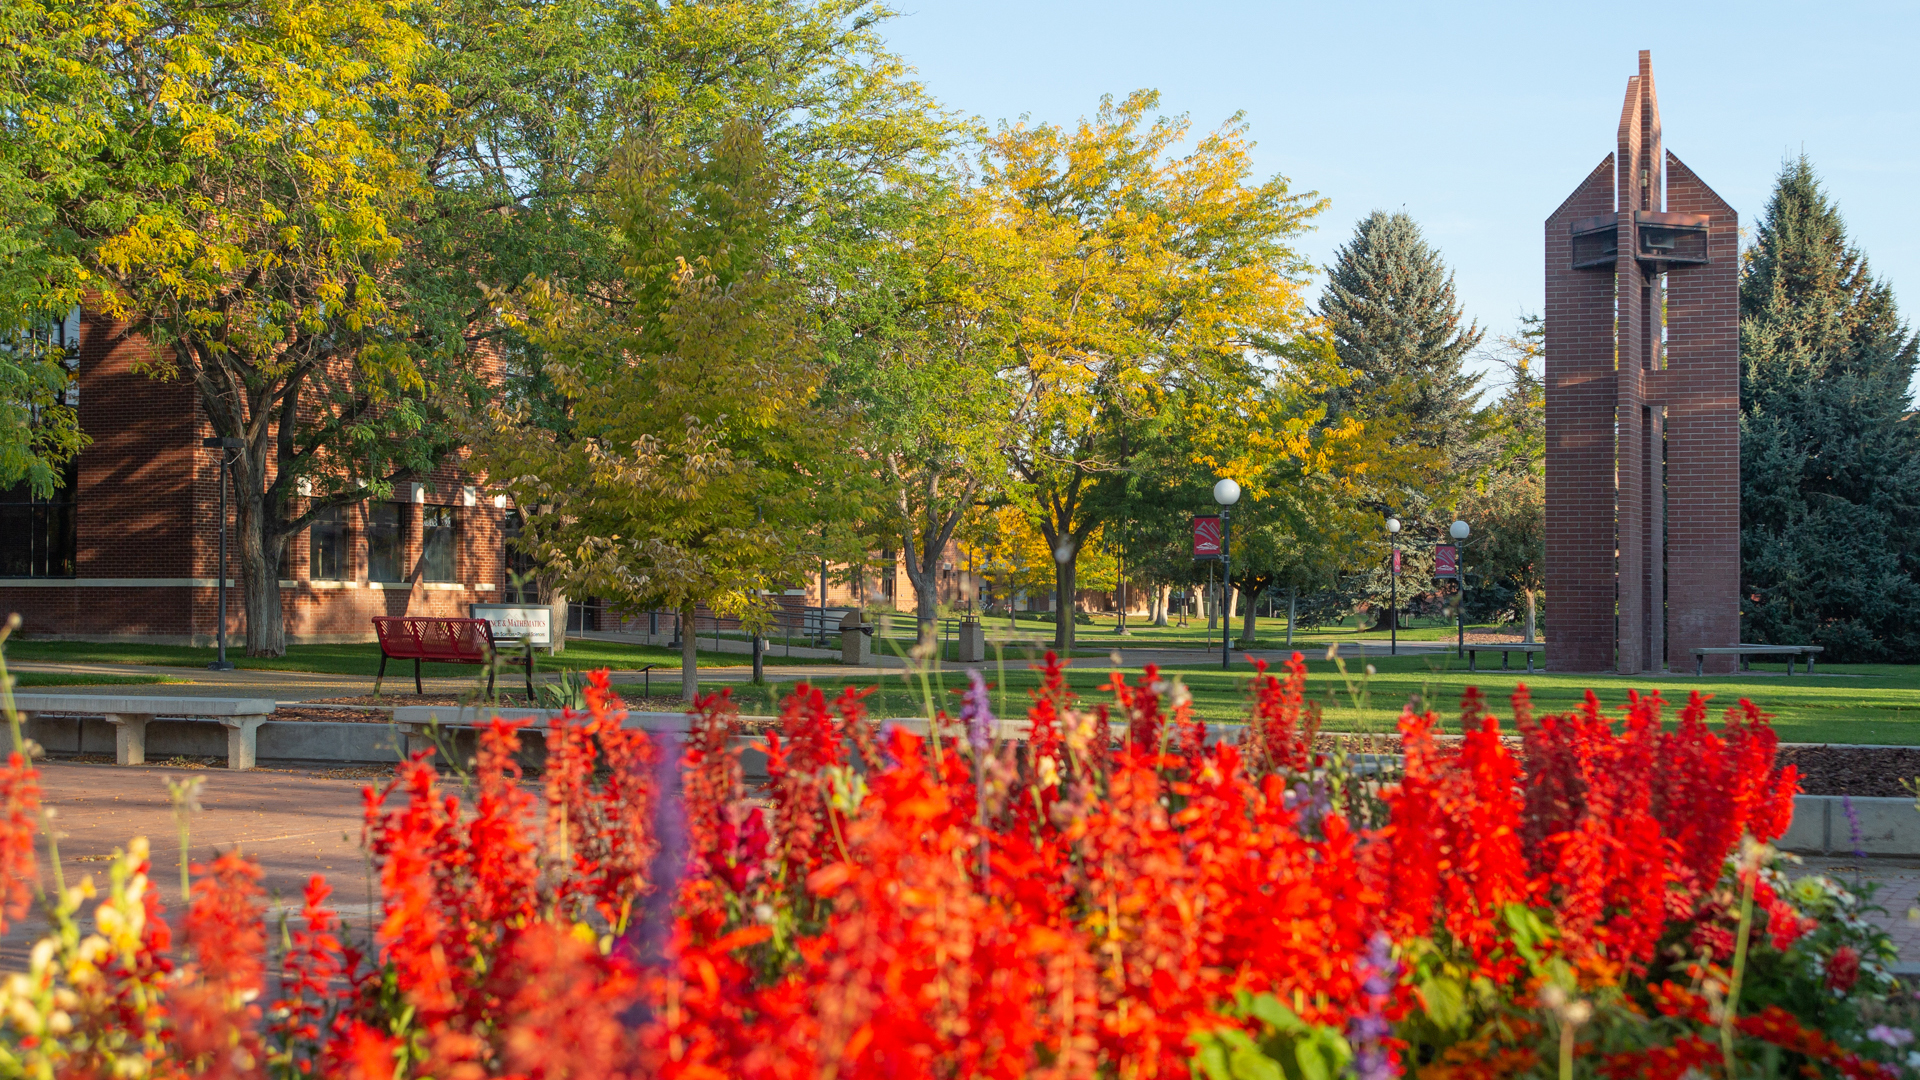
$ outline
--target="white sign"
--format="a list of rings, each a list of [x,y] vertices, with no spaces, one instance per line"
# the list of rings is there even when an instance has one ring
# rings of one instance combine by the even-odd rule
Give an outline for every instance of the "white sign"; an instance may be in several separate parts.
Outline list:
[[[551,628],[552,608],[542,605],[471,604],[470,617],[488,621],[495,642],[509,641],[543,647],[550,647],[552,643]]]

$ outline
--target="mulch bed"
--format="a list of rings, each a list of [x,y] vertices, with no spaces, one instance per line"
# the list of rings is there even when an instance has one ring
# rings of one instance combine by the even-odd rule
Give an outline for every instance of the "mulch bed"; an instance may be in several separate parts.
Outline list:
[[[1871,748],[1827,745],[1782,747],[1779,752],[1780,764],[1795,764],[1800,772],[1803,793],[1815,795],[1847,795],[1859,797],[1914,797],[1912,793],[1901,787],[1901,780],[1913,782],[1920,778],[1920,748]]]
[[[405,706],[455,706],[476,704],[472,698],[457,694],[441,693],[437,694],[386,694],[312,699],[311,704],[377,707],[384,710]],[[648,697],[620,692],[620,697],[630,711],[681,711],[685,706],[677,695]],[[529,708],[523,695],[503,695],[494,706],[502,709]],[[328,719],[319,714],[329,710],[313,710],[314,716],[303,716],[298,719]],[[283,706],[278,712],[283,713],[299,706]],[[616,691],[624,690],[616,686]]]

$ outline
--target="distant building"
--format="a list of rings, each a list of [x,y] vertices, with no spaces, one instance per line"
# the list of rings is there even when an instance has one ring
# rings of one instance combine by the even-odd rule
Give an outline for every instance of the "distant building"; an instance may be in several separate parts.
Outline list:
[[[47,500],[35,500],[23,487],[0,493],[0,611],[18,612],[32,637],[206,645],[215,641],[218,573],[219,451],[201,447],[211,427],[193,386],[183,380],[162,381],[130,370],[147,343],[122,338],[109,319],[75,314],[62,330],[77,365],[77,405],[82,429],[94,440],[69,467],[66,485]],[[512,510],[455,464],[395,486],[393,498],[337,509],[288,539],[280,583],[289,642],[370,641],[372,615],[464,615],[472,602],[497,602],[505,596],[508,555],[503,543]],[[237,582],[229,597],[229,642],[244,640]],[[229,540],[229,575],[238,578],[235,538]]]

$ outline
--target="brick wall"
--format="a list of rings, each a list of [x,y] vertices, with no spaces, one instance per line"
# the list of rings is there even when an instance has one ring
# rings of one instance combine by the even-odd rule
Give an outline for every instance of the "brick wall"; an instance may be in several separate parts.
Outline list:
[[[219,451],[200,446],[211,430],[191,384],[134,370],[136,363],[160,359],[146,341],[126,336],[110,319],[90,314],[83,317],[79,356],[80,423],[93,442],[78,458],[76,572],[74,579],[0,579],[0,610],[20,612],[25,634],[37,637],[211,645],[218,621]],[[296,533],[282,583],[283,612],[290,641],[372,641],[370,616],[386,614],[465,615],[468,603],[498,600],[503,584],[502,538],[504,513],[481,478],[468,474],[457,459],[424,478],[419,502],[402,484],[408,581],[384,586],[366,581],[364,505],[349,510],[352,576],[346,582],[309,582],[308,534]],[[425,506],[453,506],[457,524],[455,583],[420,581],[421,516]],[[228,597],[229,643],[234,646],[245,639],[242,607],[237,585]],[[229,577],[238,577],[238,545],[230,538]]]
[[[1559,670],[1637,672],[1690,666],[1692,647],[1733,644],[1738,640],[1739,506],[1737,215],[1664,147],[1649,54],[1642,52],[1620,113],[1615,150],[1546,222],[1546,582],[1552,610],[1548,667]],[[1640,261],[1638,211],[1708,214],[1708,265],[1666,268]],[[1612,264],[1573,269],[1573,228],[1599,228],[1611,214],[1618,253]],[[1729,671],[1733,658],[1715,657],[1708,668]]]

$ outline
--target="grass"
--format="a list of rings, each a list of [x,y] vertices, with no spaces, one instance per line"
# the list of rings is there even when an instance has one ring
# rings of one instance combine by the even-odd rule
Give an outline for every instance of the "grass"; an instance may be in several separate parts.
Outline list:
[[[1117,619],[1109,613],[1092,613],[1090,621],[1076,624],[1076,655],[1103,656],[1113,648],[1218,648],[1220,628],[1208,632],[1205,618],[1189,618],[1187,626],[1152,627],[1143,616],[1130,616],[1127,635],[1114,634]],[[1330,643],[1378,638],[1387,641],[1389,632],[1373,630],[1367,621],[1355,615],[1338,624],[1295,628],[1294,642],[1297,647],[1324,649]],[[1014,626],[1003,615],[986,616],[984,623],[989,642],[1050,644],[1055,630],[1054,622],[1023,615]],[[1445,619],[1413,619],[1398,635],[1402,641],[1451,641],[1457,632],[1456,624]],[[1278,648],[1286,642],[1286,618],[1256,618],[1257,647]],[[910,644],[915,630],[912,614],[881,615],[891,622],[886,635]],[[1519,636],[1518,626],[1468,625],[1469,632],[1503,631]],[[1232,619],[1232,633],[1237,639],[1243,627],[1243,618]]]
[[[76,673],[31,671],[33,672],[13,672],[14,685],[20,689],[43,687],[78,686],[142,685],[181,683],[185,680],[159,675],[97,675]]]
[[[163,665],[203,668],[217,656],[215,649],[133,643],[99,643],[16,640],[7,642],[8,659],[22,661]],[[291,644],[282,658],[253,658],[230,648],[227,656],[241,669],[375,676],[380,668],[380,651],[376,643]],[[572,639],[559,657],[536,653],[536,671],[588,670],[606,667],[628,671],[649,664],[677,669],[681,660],[678,649],[594,640]],[[698,655],[702,667],[749,667],[749,655],[701,651]],[[453,677],[474,674],[476,665],[422,663],[422,676]],[[393,661],[388,664],[387,677],[412,676],[411,662]],[[768,663],[826,663],[831,661],[769,658]]]
[[[1920,745],[1920,666],[1821,665],[1821,676],[1785,678],[1783,665],[1755,665],[1753,673],[1695,678],[1690,675],[1618,677],[1609,675],[1468,671],[1450,656],[1350,659],[1344,678],[1333,663],[1317,657],[1309,663],[1308,696],[1322,705],[1326,730],[1387,732],[1408,700],[1431,701],[1449,730],[1456,730],[1460,692],[1469,685],[1480,687],[1510,726],[1509,696],[1518,684],[1526,683],[1538,713],[1577,709],[1590,686],[1610,711],[1624,707],[1629,690],[1660,690],[1674,717],[1694,690],[1712,696],[1713,717],[1745,696],[1774,716],[1774,726],[1785,742]],[[1181,665],[1164,670],[1189,686],[1198,715],[1217,722],[1243,719],[1249,666],[1238,660],[1225,674],[1215,665]],[[879,716],[927,715],[920,677],[889,672],[869,701],[870,712]],[[1028,691],[1038,686],[1038,674],[1009,659],[1003,681],[993,673],[996,709],[1005,715],[1024,712]],[[1111,666],[1082,664],[1069,669],[1069,684],[1090,704],[1111,699],[1098,688],[1110,679]],[[926,687],[954,713],[965,675],[951,671],[927,676]],[[747,713],[770,713],[782,687],[733,686]],[[822,689],[875,685],[875,676],[818,681]],[[1368,661],[1376,668],[1372,676],[1364,672]]]

